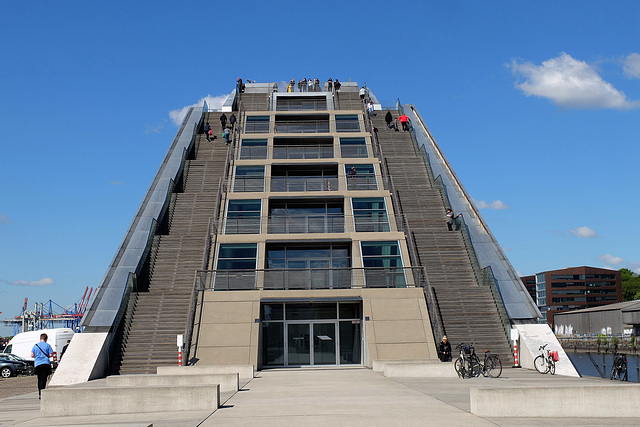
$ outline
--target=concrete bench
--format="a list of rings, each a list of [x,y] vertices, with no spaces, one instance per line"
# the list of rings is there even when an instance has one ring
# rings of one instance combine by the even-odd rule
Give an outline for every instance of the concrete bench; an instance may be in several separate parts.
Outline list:
[[[407,377],[440,378],[454,378],[458,377],[453,364],[448,362],[444,363],[439,360],[427,359],[422,360],[373,360],[373,370],[382,374],[387,377]]]
[[[216,374],[222,374],[237,373],[241,379],[249,379],[254,378],[254,370],[253,365],[196,365],[192,366],[157,366],[157,374],[162,375],[193,375]]]
[[[220,397],[220,385],[180,385],[145,387],[88,387],[78,386],[54,388],[49,388],[42,391],[41,414],[48,416],[102,415],[109,414],[163,412],[198,411],[215,411],[219,407]]]
[[[619,417],[640,417],[640,388],[634,384],[604,384],[600,386],[582,386],[538,387],[470,388],[470,408],[472,414],[483,417],[600,417],[604,418]],[[611,420],[613,426],[615,421]]]
[[[209,385],[220,384],[220,392],[225,393],[229,392],[236,393],[239,389],[239,376],[236,372],[231,374],[212,374],[190,375],[147,375],[143,374],[139,375],[119,375],[106,377],[106,385],[109,387],[129,387],[133,386],[142,387],[168,386],[172,385],[176,386],[189,385]]]

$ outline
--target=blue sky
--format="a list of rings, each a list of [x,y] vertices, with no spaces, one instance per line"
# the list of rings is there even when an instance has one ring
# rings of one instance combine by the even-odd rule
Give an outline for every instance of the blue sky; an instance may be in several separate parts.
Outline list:
[[[144,1],[2,1],[0,11],[0,127],[2,191],[0,205],[0,318],[18,315],[25,297],[32,303],[52,300],[65,307],[79,300],[87,286],[98,286],[178,128],[174,121],[184,107],[231,93],[236,77],[263,82],[307,78],[351,80],[367,84],[385,106],[397,100],[415,105],[516,269],[524,275],[557,268],[585,265],[640,270],[638,215],[640,108],[640,1],[486,1],[327,2],[317,3],[244,1],[239,3]],[[0,327],[0,334],[10,334],[10,328]]]

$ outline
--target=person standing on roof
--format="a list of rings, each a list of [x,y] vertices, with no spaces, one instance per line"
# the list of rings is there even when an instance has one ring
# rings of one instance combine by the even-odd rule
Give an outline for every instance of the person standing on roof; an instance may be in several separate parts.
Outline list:
[[[244,85],[242,79],[239,77],[237,80],[236,88],[238,93],[239,94],[243,92],[243,89]]]
[[[410,120],[408,116],[405,115],[407,114],[402,114],[398,119],[402,125],[403,131],[409,131],[410,129]]]
[[[211,129],[209,122],[207,122],[205,127],[204,129],[207,141],[210,141]]]
[[[307,80],[308,79],[304,78],[300,81],[300,88],[302,92],[307,92]]]
[[[313,79],[309,78],[307,82],[308,86],[308,92],[313,92]]]
[[[48,337],[46,333],[42,333],[40,336],[40,342],[35,344],[32,349],[30,355],[34,359],[35,373],[38,379],[38,388],[39,400],[41,397],[41,391],[46,388],[47,381],[51,371],[50,357],[53,357],[53,349],[47,342]]]
[[[327,82],[327,90],[328,92],[332,92],[333,90],[333,83],[332,78],[329,78]]]
[[[368,112],[370,117],[376,115],[374,111],[374,105],[373,100],[370,100],[367,106]]]
[[[341,84],[338,79],[335,79],[334,86],[336,91],[340,90]]]

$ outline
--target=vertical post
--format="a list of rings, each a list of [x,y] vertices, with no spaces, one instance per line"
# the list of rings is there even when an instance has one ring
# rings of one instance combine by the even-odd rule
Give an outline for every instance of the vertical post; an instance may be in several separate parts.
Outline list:
[[[519,362],[519,351],[518,347],[519,337],[519,330],[515,328],[511,328],[511,338],[513,342],[514,350],[514,368],[520,367]]]
[[[183,366],[182,359],[182,348],[184,344],[184,335],[180,334],[181,335],[177,335],[178,356],[178,366]]]

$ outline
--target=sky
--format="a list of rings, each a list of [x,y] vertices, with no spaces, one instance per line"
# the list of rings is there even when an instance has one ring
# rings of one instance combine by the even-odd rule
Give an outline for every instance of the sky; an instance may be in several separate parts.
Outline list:
[[[30,305],[51,301],[65,308],[79,301],[87,287],[98,287],[178,129],[184,110],[207,99],[215,104],[232,92],[237,77],[264,82],[318,78],[365,83],[385,107],[398,100],[416,107],[511,262],[520,275],[579,265],[640,271],[638,214],[640,109],[640,1],[482,1],[471,0],[383,2],[328,1],[301,6],[300,2],[276,1],[211,2],[207,1],[0,1],[0,313],[2,319],[18,315],[26,297]],[[0,335],[10,335],[12,328],[0,326]]]

